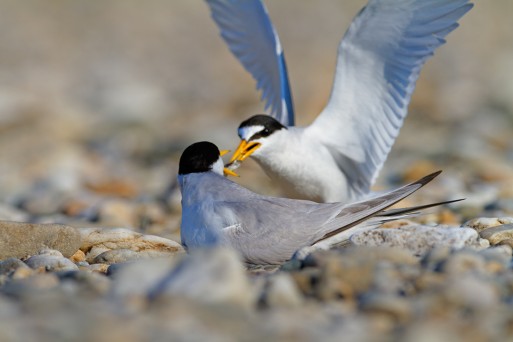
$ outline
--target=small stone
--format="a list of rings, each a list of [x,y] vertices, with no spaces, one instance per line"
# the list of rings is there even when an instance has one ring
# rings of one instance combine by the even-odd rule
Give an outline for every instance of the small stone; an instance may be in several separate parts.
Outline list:
[[[0,275],[7,275],[11,274],[17,270],[19,268],[28,268],[26,264],[22,261],[16,258],[10,258],[0,262]]]
[[[3,203],[0,203],[0,220],[24,222],[29,220],[29,216],[30,215],[25,212]]]
[[[127,180],[122,180],[119,179],[102,182],[98,182],[94,183],[90,182],[85,184],[88,189],[99,194],[119,196],[121,197],[132,198],[136,196],[138,192],[137,188],[134,183]]]
[[[143,257],[160,256],[166,255],[167,256],[177,253],[184,253],[183,247],[178,243],[172,240],[152,235],[145,235],[123,228],[106,229],[98,228],[80,228],[82,240],[81,250],[86,253],[86,260],[90,263],[94,263],[96,257],[103,253],[113,250],[129,250],[141,253],[139,256]]]
[[[472,247],[477,249],[481,248],[478,235],[475,230],[468,228],[436,226],[436,227],[416,225],[410,226],[403,226],[396,229],[385,229],[379,228],[362,232],[356,233],[350,238],[350,242],[355,245],[377,246],[398,247],[409,251],[415,255],[422,255],[436,246],[449,246],[453,248],[460,249],[464,247]]]
[[[37,255],[53,256],[62,258],[63,256],[63,254],[57,250],[46,248],[44,248],[39,251],[38,251]]]
[[[424,256],[421,261],[422,266],[426,269],[432,271],[437,271],[442,263],[448,259],[451,254],[452,249],[448,246],[435,246],[434,248],[427,252]]]
[[[405,298],[389,295],[378,295],[374,294],[372,295],[364,296],[360,303],[360,307],[364,312],[385,314],[391,316],[396,321],[403,324],[410,320],[412,315],[412,308],[410,302]]]
[[[512,248],[507,245],[497,245],[497,246],[486,249],[479,252],[480,255],[484,257],[488,261],[496,261],[508,266],[511,261],[512,257]]]
[[[16,222],[0,221],[0,259],[5,259],[10,257],[23,258],[34,254],[44,248],[48,248],[58,250],[67,257],[72,255],[79,249],[81,241],[79,231],[76,229],[68,226],[55,224],[35,224]]]
[[[145,297],[150,290],[173,269],[176,264],[177,260],[172,258],[165,258],[161,259],[144,259],[138,260],[128,263],[110,265],[107,275],[113,279],[113,286],[110,293],[115,297]]]
[[[177,254],[174,252],[163,251],[145,250],[138,252],[128,249],[116,249],[106,251],[95,257],[93,263],[99,263],[112,264],[126,262],[144,258],[157,258],[172,257]]]
[[[138,225],[136,212],[136,208],[134,204],[126,200],[112,199],[102,204],[98,209],[97,217],[99,222],[103,225],[114,226],[135,227]]]
[[[400,220],[395,220],[383,223],[380,227],[381,228],[393,229],[402,227],[406,226],[410,226],[415,224],[414,222],[406,219],[398,219]]]
[[[105,274],[107,274],[110,265],[98,263],[98,264],[87,265],[85,266],[80,266],[79,269],[91,272],[95,272]]]
[[[45,290],[49,289],[54,288],[59,285],[59,281],[57,276],[53,273],[33,273],[25,277],[15,278],[13,276],[13,280],[5,284],[2,288],[2,292],[8,295],[18,296],[33,295],[35,291],[41,290]]]
[[[492,285],[483,280],[473,276],[468,275],[456,277],[451,281],[446,283],[447,285],[444,291],[446,300],[460,307],[478,310],[484,310],[493,309],[497,304],[499,300],[499,297],[497,292]]]
[[[148,294],[150,299],[156,299],[162,296],[172,296],[187,297],[202,302],[212,304],[221,304],[249,309],[253,306],[257,299],[251,288],[249,281],[239,257],[233,250],[221,248],[213,249],[199,250],[182,259],[168,274],[158,281]]]
[[[513,239],[503,239],[505,240],[502,240],[496,245],[499,246],[505,245],[508,246],[513,249]]]
[[[480,236],[484,239],[486,239],[493,245],[499,244],[502,240],[513,239],[513,224],[504,224],[502,225],[496,226],[489,228],[484,229],[480,231]]]
[[[502,225],[509,224],[513,224],[513,217],[488,218],[482,217],[480,218],[476,218],[466,222],[464,225],[465,226],[472,228],[479,232],[480,232],[485,229]]]
[[[70,259],[72,262],[77,263],[85,261],[86,257],[85,258],[85,254],[82,250],[78,249],[76,253],[71,256]]]
[[[65,196],[60,192],[49,188],[45,191],[38,190],[34,192],[29,194],[29,196],[25,198],[20,201],[19,206],[24,210],[34,215],[38,216],[47,215],[55,213],[59,211],[59,209],[66,200]]]
[[[299,272],[293,272],[292,274],[302,292],[307,295],[312,295],[326,301],[341,298],[353,301],[359,295],[368,291],[372,288],[379,287],[387,291],[392,287],[397,288],[398,281],[390,281],[390,276],[383,265],[400,265],[404,267],[418,265],[418,260],[409,252],[404,250],[385,247],[369,247],[363,246],[353,247],[337,250],[313,252],[304,262],[312,266]],[[314,269],[308,273],[313,277],[301,275],[310,269]],[[385,270],[378,275],[376,273],[379,268]],[[383,284],[389,282],[388,287]]]
[[[293,308],[301,306],[304,300],[296,284],[289,274],[285,273],[278,273],[271,276],[268,280],[266,290],[263,296],[266,304],[271,307],[284,307]]]
[[[65,283],[68,282],[72,282],[83,288],[83,289],[91,291],[96,294],[102,295],[107,294],[110,288],[111,282],[109,278],[104,275],[101,275],[100,272],[94,272],[82,271],[73,271],[61,272],[57,274],[61,282]]]
[[[133,260],[140,259],[141,257],[138,252],[133,251],[129,249],[116,249],[114,250],[109,250],[102,253],[94,258],[93,264],[102,263],[107,264],[111,264],[125,262]]]
[[[37,272],[27,266],[25,267],[21,267],[15,270],[11,277],[14,279],[23,279],[28,277],[31,276]]]
[[[78,266],[68,259],[61,256],[49,255],[44,254],[40,255],[35,255],[26,260],[26,264],[33,269],[42,269],[53,272],[57,271],[72,270],[78,270]]]
[[[467,273],[472,273],[477,274],[485,272],[485,266],[486,264],[484,258],[476,252],[468,251],[460,251],[454,254],[443,263],[442,267],[442,271],[449,274],[454,275],[459,275]]]

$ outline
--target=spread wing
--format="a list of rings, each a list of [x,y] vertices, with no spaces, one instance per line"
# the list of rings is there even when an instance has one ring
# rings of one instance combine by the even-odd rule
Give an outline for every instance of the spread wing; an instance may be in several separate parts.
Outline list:
[[[262,90],[262,98],[265,102],[265,108],[270,110],[272,116],[286,126],[294,126],[294,113],[286,65],[282,48],[277,34],[271,22],[264,4],[259,0],[207,0],[213,19],[219,27],[222,36],[232,52],[257,82],[257,89]]]
[[[315,137],[319,137],[330,149],[349,179],[355,193],[361,195],[368,192],[386,158],[407,114],[407,108],[420,71],[423,65],[439,46],[445,43],[444,38],[459,25],[457,21],[474,6],[467,0],[400,0],[394,1],[370,0],[368,4],[354,19],[339,46],[335,78],[329,102],[315,122],[306,129]]]

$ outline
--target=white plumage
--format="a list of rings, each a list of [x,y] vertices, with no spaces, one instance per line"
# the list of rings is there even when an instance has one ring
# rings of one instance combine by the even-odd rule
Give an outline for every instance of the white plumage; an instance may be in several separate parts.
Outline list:
[[[270,111],[270,115],[287,127],[267,136],[256,139],[238,129],[242,141],[260,143],[253,151],[245,155],[255,158],[268,174],[282,183],[297,196],[326,202],[354,200],[368,194],[391,148],[407,114],[407,108],[421,68],[438,47],[445,43],[445,37],[458,26],[457,21],[474,6],[467,0],[370,0],[354,19],[339,46],[334,82],[329,100],[325,108],[311,125],[303,128],[294,127],[294,114],[283,50],[263,3],[259,0],[207,0],[213,17],[230,49],[257,81],[257,88],[262,90],[262,97]],[[240,161],[244,151],[233,158]]]

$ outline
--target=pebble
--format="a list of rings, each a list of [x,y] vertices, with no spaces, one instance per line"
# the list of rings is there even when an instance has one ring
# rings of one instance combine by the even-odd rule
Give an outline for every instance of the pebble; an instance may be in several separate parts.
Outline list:
[[[131,202],[127,200],[115,199],[110,199],[99,206],[97,210],[97,218],[101,225],[108,226],[137,227],[138,223],[136,212],[136,206]]]
[[[22,211],[4,203],[0,203],[0,220],[11,221],[16,221],[20,222],[27,221],[29,220],[29,216],[26,212]]]
[[[25,277],[15,278],[11,281],[5,284],[2,287],[0,291],[2,293],[11,296],[19,297],[30,296],[34,294],[34,292],[43,291],[57,287],[59,284],[59,280],[55,273],[34,273]]]
[[[129,297],[144,297],[165,277],[173,270],[177,262],[177,258],[157,258],[155,259],[143,259],[121,264],[114,264],[109,267],[108,275],[113,279],[113,285],[111,289],[111,295],[118,298]]]
[[[156,300],[164,296],[182,296],[206,303],[213,304],[221,304],[249,309],[253,307],[257,300],[256,295],[252,293],[250,283],[238,255],[233,250],[217,248],[197,251],[185,257],[169,272],[155,284],[148,294],[150,299]]]
[[[164,250],[145,250],[138,252],[128,249],[118,249],[106,251],[102,253],[94,258],[93,263],[102,263],[109,264],[120,263],[139,259],[144,258],[155,258],[172,257],[176,255],[176,252],[171,252]]]
[[[310,272],[293,272],[292,274],[304,294],[311,295],[324,300],[340,299],[353,300],[361,294],[377,286],[381,286],[388,281],[391,287],[398,282],[390,282],[388,278],[384,279],[376,277],[375,273],[384,264],[400,264],[406,266],[413,266],[418,264],[418,260],[405,250],[386,247],[355,246],[335,251],[319,251],[313,253],[305,259],[305,270],[317,267]],[[383,277],[388,276],[384,273]]]
[[[25,261],[28,266],[33,269],[43,269],[50,272],[62,271],[71,270],[78,270],[78,266],[68,259],[63,257],[58,251],[59,255],[54,254],[56,253],[44,253],[32,256]]]
[[[467,221],[464,225],[464,226],[472,228],[479,232],[480,232],[485,229],[502,225],[509,224],[513,224],[513,217],[502,217],[492,218],[480,217]]]
[[[492,245],[498,245],[501,241],[513,239],[513,224],[504,224],[502,225],[496,226],[489,228],[484,229],[480,231],[480,236],[484,239],[488,240]]]
[[[387,229],[379,228],[357,233],[350,238],[350,242],[355,245],[376,246],[383,246],[401,248],[409,251],[413,254],[419,256],[424,254],[436,246],[447,246],[458,249],[465,247],[472,247],[478,249],[483,248],[476,231],[469,228],[459,228],[440,226],[434,226],[411,225],[407,226],[402,226],[395,229]]]
[[[95,272],[105,274],[107,274],[110,265],[98,263],[99,264],[96,264],[80,266],[79,269],[85,270],[91,272]]]
[[[303,297],[297,285],[289,274],[285,273],[278,273],[270,276],[265,286],[265,290],[263,294],[263,302],[270,307],[277,307],[296,308],[302,305],[304,301]]]
[[[391,295],[374,294],[372,295],[365,296],[359,301],[360,308],[363,312],[372,313],[384,314],[391,317],[400,324],[403,324],[410,320],[413,313],[412,303],[405,298]]]
[[[464,309],[483,310],[493,310],[494,306],[496,306],[499,300],[498,292],[494,289],[493,285],[478,277],[466,276],[458,276],[447,282],[443,292],[447,301]]]
[[[111,229],[95,228],[81,228],[80,231],[82,239],[82,244],[80,248],[86,255],[86,259],[89,263],[100,262],[106,262],[113,263],[141,257],[150,257],[169,256],[178,253],[184,253],[183,247],[178,243],[172,240],[152,235],[144,235],[125,228],[115,228]],[[109,252],[114,250],[124,250],[124,252]],[[95,259],[103,253],[107,253],[97,260]],[[140,253],[137,256],[133,252]],[[132,252],[127,252],[128,249]]]
[[[19,259],[15,258],[9,258],[2,261],[0,261],[0,275],[7,275],[11,274],[17,270],[19,268],[27,268],[27,266],[24,262]]]
[[[23,258],[34,254],[44,248],[48,248],[58,250],[66,257],[72,256],[79,248],[81,243],[79,230],[68,226],[55,224],[35,224],[16,222],[0,221],[0,260],[12,257],[19,258]]]
[[[446,260],[441,267],[441,270],[446,273],[452,275],[460,276],[461,274],[470,273],[482,274],[485,273],[486,264],[483,256],[477,253],[472,251],[464,250],[453,254],[450,258],[446,259]]]
[[[83,251],[79,249],[70,257],[70,260],[75,263],[79,263],[85,261],[86,257],[84,252]]]
[[[59,279],[61,284],[70,283],[79,287],[82,289],[77,289],[77,293],[79,290],[83,296],[83,291],[89,291],[96,295],[106,295],[110,289],[111,285],[111,280],[107,277],[99,272],[92,272],[77,270],[78,271],[73,270],[65,272],[59,272],[57,275]]]

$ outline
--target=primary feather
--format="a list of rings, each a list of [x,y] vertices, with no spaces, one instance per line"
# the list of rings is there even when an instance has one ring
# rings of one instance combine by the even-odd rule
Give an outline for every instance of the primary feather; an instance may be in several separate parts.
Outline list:
[[[277,34],[271,22],[264,4],[260,1],[214,0],[206,0],[211,9],[212,17],[219,27],[223,38],[227,43],[232,52],[257,81],[257,89],[262,90],[262,98],[265,102],[265,108],[269,110],[273,117],[285,125],[294,125],[294,113],[286,65],[282,48]]]

